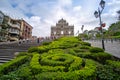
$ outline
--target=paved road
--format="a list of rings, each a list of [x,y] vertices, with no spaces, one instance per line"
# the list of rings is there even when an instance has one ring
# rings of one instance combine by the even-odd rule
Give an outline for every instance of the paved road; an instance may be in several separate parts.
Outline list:
[[[116,41],[106,40],[104,41],[105,45],[105,51],[119,58],[120,58],[120,41]],[[84,42],[88,42],[91,43],[92,46],[98,47],[102,48],[102,42],[99,40],[91,40],[87,41]]]

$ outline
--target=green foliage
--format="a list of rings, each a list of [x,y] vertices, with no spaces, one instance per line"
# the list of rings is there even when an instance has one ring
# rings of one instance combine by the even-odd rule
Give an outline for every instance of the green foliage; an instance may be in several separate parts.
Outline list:
[[[93,53],[87,57],[93,59],[99,62],[104,64],[106,60],[113,59],[112,55],[109,54],[104,52],[101,52],[97,53]]]
[[[32,73],[30,68],[28,67],[24,67],[20,69],[17,71],[17,73],[19,78],[23,80],[32,80],[31,77],[32,79],[31,75],[32,77]]]
[[[79,63],[75,64],[72,64],[70,68],[68,68],[72,70],[71,71],[65,72],[44,72],[36,75],[36,79],[39,80],[44,80],[42,79],[49,80],[96,80],[96,75],[94,74],[96,70],[95,62],[91,60],[86,60],[86,66],[84,68],[80,69],[82,67],[79,67],[79,70],[76,66],[75,68],[75,65],[79,66],[80,64]],[[75,69],[76,67],[77,69]]]
[[[28,49],[28,53],[37,52],[38,52],[38,47],[31,47]]]
[[[104,35],[108,35],[105,37],[117,38],[116,36],[120,36],[120,21],[112,24],[111,25],[108,29],[107,33]]]
[[[38,53],[40,53],[47,52],[51,47],[45,45],[43,46],[38,47]]]
[[[54,41],[48,46],[52,49],[59,49],[57,48],[61,49],[65,49],[77,46],[78,44],[79,46],[79,42],[80,43],[78,39],[73,37],[65,37],[61,38],[59,40],[55,41]]]
[[[48,45],[52,42],[43,42],[42,45]]]
[[[72,77],[76,78],[75,77],[77,76],[78,76],[77,79],[79,78],[79,79],[83,78],[81,79],[88,79],[86,78],[91,77],[91,79],[94,79],[95,77],[94,73],[96,70],[95,62],[91,60],[85,60],[83,63],[83,60],[79,57],[68,54],[65,54],[62,50],[58,49],[53,49],[55,50],[50,50],[48,54],[44,54],[46,53],[39,55],[41,54],[33,54],[33,57],[30,63],[31,68],[33,73],[35,74],[39,74],[36,77],[38,80],[41,79],[67,79],[67,80],[72,78],[73,79]],[[75,75],[73,76],[72,72],[73,73],[77,75],[75,76]],[[49,72],[51,72],[50,76],[49,74],[48,76]],[[83,66],[82,64],[84,63],[85,65]],[[57,52],[59,53],[54,53]],[[48,75],[47,77],[45,76]],[[60,76],[62,77],[59,77]]]
[[[98,66],[97,69],[96,73],[97,75],[97,79],[100,80],[120,80],[120,77],[118,73],[114,72],[114,68],[112,66],[108,65],[103,65],[105,66]]]
[[[88,46],[80,46],[80,49],[90,49],[90,47]]]
[[[33,54],[33,57],[30,63],[30,67],[32,68],[32,71],[34,74],[41,71],[39,68],[40,67],[39,63],[39,59],[40,55],[38,54]]]
[[[25,56],[26,56],[30,54],[26,52],[18,52],[20,53],[16,55],[16,57]]]
[[[0,77],[0,80],[33,80],[32,77],[33,77],[31,71],[29,67],[29,62],[26,62],[26,63],[22,65],[18,68],[19,69],[12,72],[9,72],[9,73]]]
[[[117,61],[107,60],[106,63],[114,68],[114,71],[118,73],[119,75],[120,73],[120,61]]]
[[[120,32],[116,32],[112,35],[115,36],[120,36]]]
[[[13,60],[0,66],[0,73],[1,75],[6,74],[11,71],[15,70],[17,68],[22,64],[26,62],[28,59],[26,56],[23,56],[16,58]]]
[[[80,42],[81,45],[86,46],[91,46],[91,44],[87,42]]]
[[[30,53],[25,52],[18,54],[18,56],[12,63],[12,60],[9,64],[7,63],[6,63],[0,66],[0,76],[1,74],[0,80],[114,80],[118,80],[120,79],[118,74],[120,74],[119,65],[119,61],[111,61],[115,59],[109,54],[104,52],[104,50],[99,48],[93,47],[91,47],[91,44],[86,42],[79,41],[79,39],[75,37],[65,37],[58,39],[50,43],[45,43],[44,45],[37,47],[29,48],[28,52]],[[23,66],[26,61],[29,63],[25,66]],[[107,66],[103,66],[104,63],[107,62]],[[24,60],[18,58],[25,57]],[[6,66],[3,65],[7,64],[6,65]],[[29,61],[28,59],[29,56]],[[100,66],[97,65],[99,64]]]
[[[90,50],[91,53],[96,53],[103,52],[105,51],[101,48],[95,47],[91,47]]]

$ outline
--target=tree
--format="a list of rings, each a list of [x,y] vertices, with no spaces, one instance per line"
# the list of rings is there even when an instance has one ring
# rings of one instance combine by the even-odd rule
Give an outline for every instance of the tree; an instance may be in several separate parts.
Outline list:
[[[117,11],[118,15],[118,19],[120,22],[120,10]]]

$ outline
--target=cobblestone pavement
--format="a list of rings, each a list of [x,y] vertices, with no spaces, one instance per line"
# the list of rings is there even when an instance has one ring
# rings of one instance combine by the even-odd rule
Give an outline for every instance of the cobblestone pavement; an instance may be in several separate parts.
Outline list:
[[[116,41],[106,40],[104,41],[105,47],[105,52],[107,52],[119,58],[120,58],[120,41]],[[84,42],[88,42],[91,43],[92,46],[98,47],[102,48],[102,42],[99,40],[91,40],[87,41]]]

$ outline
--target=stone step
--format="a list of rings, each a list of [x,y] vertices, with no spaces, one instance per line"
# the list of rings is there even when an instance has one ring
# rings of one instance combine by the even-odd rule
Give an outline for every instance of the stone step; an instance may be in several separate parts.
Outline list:
[[[13,60],[13,57],[7,56],[0,56],[0,65],[2,65],[2,64],[10,61]]]

